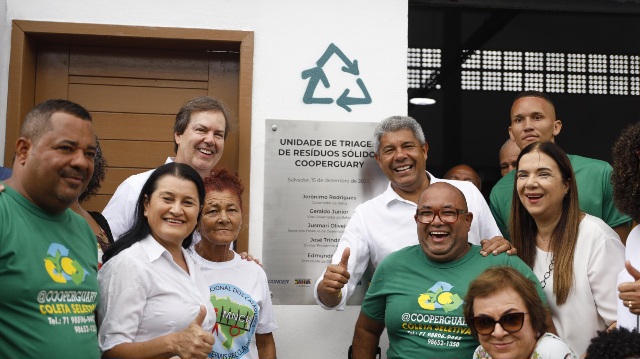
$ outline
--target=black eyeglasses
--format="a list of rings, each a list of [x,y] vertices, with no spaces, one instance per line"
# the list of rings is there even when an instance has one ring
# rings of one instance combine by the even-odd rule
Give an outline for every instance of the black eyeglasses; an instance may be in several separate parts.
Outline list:
[[[421,223],[426,224],[431,224],[435,219],[436,214],[443,223],[448,223],[446,224],[455,223],[458,219],[458,215],[467,213],[469,211],[465,210],[452,208],[445,208],[438,210],[422,209],[418,209],[415,216],[416,220]]]
[[[522,329],[524,322],[525,313],[521,312],[515,312],[506,314],[499,318],[497,321],[490,317],[484,316],[472,317],[470,325],[474,328],[477,333],[487,335],[485,334],[490,334],[494,331],[496,323],[499,323],[503,330],[511,334]]]

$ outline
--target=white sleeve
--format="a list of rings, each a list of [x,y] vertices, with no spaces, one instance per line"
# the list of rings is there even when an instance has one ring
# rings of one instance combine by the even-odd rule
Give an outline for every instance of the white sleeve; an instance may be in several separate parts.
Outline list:
[[[587,267],[589,282],[598,314],[603,318],[607,327],[617,320],[617,292],[613,286],[617,281],[618,275],[624,268],[625,261],[624,256],[624,246],[615,233],[611,230],[612,235],[606,234],[600,245],[591,253],[589,263]]]
[[[321,302],[318,296],[318,287],[324,277],[324,271],[320,276],[316,282],[313,293],[317,304],[323,308],[329,310],[336,310],[341,311],[345,309],[346,303],[354,291],[363,274],[367,268],[370,260],[369,244],[368,244],[366,227],[362,217],[357,208],[350,219],[340,240],[336,250],[332,258],[332,264],[338,264],[341,260],[344,249],[350,247],[350,254],[348,262],[348,270],[350,277],[347,284],[342,290],[342,298],[339,304],[334,307],[328,307]]]
[[[109,260],[114,262],[104,266],[98,273],[98,279],[100,287],[100,300],[98,310],[98,322],[99,326],[98,337],[100,349],[104,352],[119,344],[133,342],[141,322],[149,291],[148,281],[144,280],[145,273],[137,266],[132,258],[119,255]]]
[[[263,301],[260,306],[259,318],[258,324],[256,328],[256,334],[266,334],[271,333],[278,328],[272,308],[271,293],[268,284],[268,280],[265,272],[260,268],[262,272],[260,281]]]
[[[487,203],[480,191],[473,185],[471,185],[472,197],[474,208],[473,212],[474,218],[473,220],[478,220],[480,240],[486,239],[490,239],[496,236],[503,236],[499,229]],[[468,206],[472,205],[469,202]]]
[[[579,357],[567,343],[560,338],[550,333],[546,333],[537,342],[532,358],[549,359],[578,359]]]
[[[116,240],[120,237],[133,226],[137,201],[141,188],[135,188],[131,183],[131,177],[120,184],[105,208],[102,212],[110,227],[114,239]]]

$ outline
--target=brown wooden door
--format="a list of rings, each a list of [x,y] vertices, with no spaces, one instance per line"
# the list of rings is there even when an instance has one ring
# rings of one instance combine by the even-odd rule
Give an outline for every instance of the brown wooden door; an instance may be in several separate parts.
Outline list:
[[[233,114],[238,114],[238,53],[97,46],[42,44],[38,48],[36,70],[35,104],[51,98],[65,98],[80,104],[92,113],[95,129],[108,164],[107,176],[98,194],[83,204],[84,208],[98,211],[102,210],[119,184],[129,176],[154,168],[164,163],[168,156],[174,156],[173,129],[175,115],[184,103],[195,96],[211,95],[224,99]],[[225,152],[219,165],[238,171],[238,131],[229,134],[225,147]]]

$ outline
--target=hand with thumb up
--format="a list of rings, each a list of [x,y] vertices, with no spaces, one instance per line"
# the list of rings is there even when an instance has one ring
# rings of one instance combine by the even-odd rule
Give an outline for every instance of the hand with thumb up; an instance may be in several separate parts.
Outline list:
[[[198,314],[194,320],[190,323],[188,327],[176,334],[175,341],[175,354],[183,359],[188,359],[197,358],[202,359],[207,358],[211,351],[215,340],[211,333],[206,332],[202,327],[202,325],[207,313],[205,305],[200,305],[200,309]]]
[[[630,312],[637,315],[640,315],[640,271],[639,271],[631,265],[630,261],[626,261],[626,269],[631,276],[633,277],[634,281],[632,282],[621,283],[618,287],[619,293],[619,297],[622,301],[624,306],[628,307]]]
[[[346,247],[338,264],[333,264],[328,266],[324,274],[323,279],[318,288],[318,294],[321,301],[326,305],[330,307],[333,307],[340,303],[342,295],[342,289],[347,283],[350,277],[350,273],[348,271],[348,262],[350,254],[350,248]]]

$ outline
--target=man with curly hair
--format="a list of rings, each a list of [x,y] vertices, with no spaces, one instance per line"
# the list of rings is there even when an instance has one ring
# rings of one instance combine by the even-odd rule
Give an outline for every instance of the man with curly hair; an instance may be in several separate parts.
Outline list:
[[[640,122],[626,127],[612,148],[613,162],[613,168],[612,179],[614,199],[616,205],[620,211],[632,217],[637,223],[640,219]],[[640,314],[640,271],[636,270],[640,267],[640,227],[635,227],[628,236],[625,250],[626,264],[626,269],[622,270],[618,277],[619,290],[618,313],[618,326],[638,330],[638,314]]]

